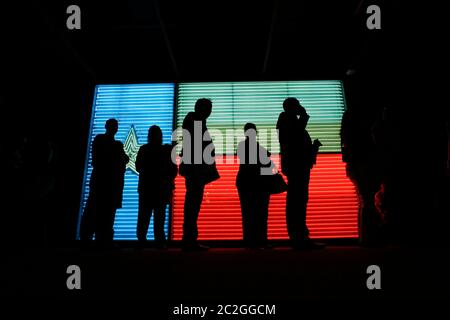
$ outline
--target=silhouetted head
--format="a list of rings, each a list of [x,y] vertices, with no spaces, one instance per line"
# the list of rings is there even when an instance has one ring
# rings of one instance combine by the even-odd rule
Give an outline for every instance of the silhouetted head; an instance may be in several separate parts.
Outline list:
[[[257,133],[257,129],[255,124],[253,123],[246,123],[244,127],[245,136],[251,138],[256,138]]]
[[[148,143],[154,145],[161,145],[162,143],[163,138],[162,131],[159,126],[155,125],[154,125],[150,127],[148,131]]]
[[[283,103],[283,108],[286,113],[292,113],[297,115],[301,115],[305,113],[306,113],[306,111],[300,103],[299,100],[294,97],[290,97],[286,99],[285,99]]]
[[[108,120],[107,120],[105,125],[106,133],[106,134],[114,136],[117,133],[118,129],[118,122],[116,119],[112,118]]]
[[[195,112],[200,120],[205,120],[210,116],[212,109],[212,103],[210,99],[203,98],[196,100],[195,109],[194,107]]]

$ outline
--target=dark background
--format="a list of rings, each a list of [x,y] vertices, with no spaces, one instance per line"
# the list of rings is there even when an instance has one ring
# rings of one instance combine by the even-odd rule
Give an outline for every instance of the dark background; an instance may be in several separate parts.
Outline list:
[[[448,101],[444,98],[447,91],[446,48],[445,13],[441,3],[436,4],[389,1],[223,1],[77,1],[41,1],[19,2],[7,1],[0,3],[1,67],[0,101],[2,125],[1,159],[5,174],[3,179],[2,236],[9,242],[23,241],[30,244],[65,245],[75,238],[88,131],[94,86],[101,83],[126,83],[196,81],[343,79],[345,84],[348,107],[362,110],[375,120],[384,106],[396,109],[401,138],[396,137],[399,148],[398,161],[404,163],[405,177],[405,193],[411,192],[411,215],[417,217],[415,233],[418,238],[445,240],[447,209],[441,200],[446,198],[446,179]],[[24,173],[17,170],[17,153],[26,137],[39,147],[29,155],[34,167]],[[365,9],[371,4],[378,4],[381,8],[381,30],[367,30]],[[81,7],[81,30],[67,30],[66,25],[66,7],[75,3]],[[352,77],[345,74],[350,68],[356,72]],[[45,160],[52,154],[50,164]]]

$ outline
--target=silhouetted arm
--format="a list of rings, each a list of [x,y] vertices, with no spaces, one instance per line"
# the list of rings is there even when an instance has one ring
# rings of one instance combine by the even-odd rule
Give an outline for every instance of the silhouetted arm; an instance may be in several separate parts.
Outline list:
[[[273,164],[270,158],[271,155],[270,152],[263,147],[258,144],[258,149],[260,161],[261,166],[266,167],[272,167],[273,165]]]
[[[95,137],[93,142],[92,145],[92,164],[94,168],[98,166],[99,162],[99,136]]]
[[[297,121],[299,128],[301,131],[305,130],[310,117],[306,112],[306,110],[302,108],[300,113],[300,117]]]
[[[214,157],[215,157],[215,147],[212,139],[206,126],[206,123],[204,123],[203,126],[204,129],[202,143],[202,153],[206,148],[210,148],[208,149],[211,150],[211,156]]]
[[[313,144],[312,147],[312,163],[313,165],[316,164],[317,158],[318,153],[319,149],[320,146],[317,144]]]
[[[183,121],[182,128],[182,138],[183,136],[182,145],[182,149],[180,155],[182,159],[181,167],[182,166],[187,163],[192,165],[193,159],[193,152],[194,148],[193,143],[194,143],[193,139],[194,123],[194,117],[192,111],[186,115]]]
[[[278,138],[279,142],[281,147],[285,146],[287,142],[287,134],[286,136],[287,126],[286,115],[283,111],[279,116],[276,127],[277,128]]]
[[[287,175],[288,174],[289,160],[288,146],[289,144],[289,135],[292,134],[292,129],[289,125],[288,116],[284,111],[279,116],[277,123],[277,127],[278,137],[280,145],[281,163],[281,168],[283,173]]]
[[[172,147],[171,145],[165,145],[165,161],[167,162],[168,168],[168,177],[172,182],[176,177],[178,172],[178,168],[176,164],[176,163],[173,162],[172,159],[171,155]]]
[[[170,162],[170,179],[173,180],[176,178],[178,172],[178,168],[176,164],[171,161]]]
[[[118,148],[119,155],[121,164],[124,166],[129,162],[129,156],[125,153],[122,142],[118,141],[116,141]]]
[[[135,164],[137,172],[142,173],[142,170],[144,166],[144,150],[143,146],[141,146],[138,152],[138,155],[137,155]]]

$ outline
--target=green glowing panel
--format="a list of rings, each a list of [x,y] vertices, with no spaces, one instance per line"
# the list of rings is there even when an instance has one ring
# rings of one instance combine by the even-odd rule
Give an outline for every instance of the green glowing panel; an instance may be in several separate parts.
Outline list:
[[[340,152],[340,143],[339,132],[341,119],[345,106],[345,102],[342,82],[337,80],[328,81],[288,81],[266,82],[221,82],[199,83],[183,83],[179,84],[177,101],[178,105],[177,120],[177,126],[180,127],[186,114],[194,109],[195,101],[199,98],[210,98],[213,103],[213,110],[208,122],[208,127],[214,140],[223,139],[225,147],[220,147],[216,150],[218,154],[228,154],[236,152],[237,142],[241,139],[235,137],[233,143],[227,143],[226,130],[236,130],[242,136],[242,128],[246,122],[253,122],[257,125],[260,135],[260,141],[273,153],[279,153],[279,145],[275,134],[273,134],[279,114],[283,111],[282,104],[287,97],[296,97],[306,109],[310,116],[309,122],[307,127],[312,139],[319,138],[323,144],[320,150],[322,152]]]

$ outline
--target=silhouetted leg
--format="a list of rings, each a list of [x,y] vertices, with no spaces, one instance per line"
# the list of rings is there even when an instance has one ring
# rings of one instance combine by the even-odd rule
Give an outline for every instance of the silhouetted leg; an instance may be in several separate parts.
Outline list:
[[[401,239],[400,230],[401,222],[400,218],[401,206],[400,196],[398,196],[401,192],[401,187],[400,189],[399,184],[391,179],[390,179],[385,182],[385,202],[387,209],[386,219],[385,226],[385,235],[389,242],[397,243]]]
[[[260,216],[259,221],[260,219],[259,232],[258,240],[263,246],[267,245],[268,239],[267,229],[268,225],[268,211],[270,199],[270,194],[264,193],[262,194],[261,194],[259,202],[260,202]]]
[[[250,220],[251,240],[252,246],[257,248],[261,246],[260,240],[261,222],[261,202],[259,198],[260,194],[261,193],[253,191],[251,194],[250,213]]]
[[[108,208],[108,223],[106,231],[107,231],[107,241],[111,243],[114,239],[114,225],[116,212],[116,208],[112,207]]]
[[[299,241],[299,234],[298,230],[299,226],[299,217],[300,205],[297,196],[299,192],[299,183],[295,177],[289,175],[288,180],[288,188],[286,196],[286,219],[287,229],[290,240],[294,243]]]
[[[375,204],[375,195],[379,188],[379,183],[375,177],[371,176],[370,167],[362,165],[350,167],[347,165],[349,174],[348,175],[355,187],[358,198],[358,222],[360,241],[363,244],[368,244],[376,242],[380,240],[381,224],[381,220],[376,211]]]
[[[166,241],[165,237],[164,228],[165,222],[166,208],[166,204],[163,202],[156,204],[154,214],[154,230],[155,242],[159,245],[163,245]]]
[[[360,190],[362,201],[361,218],[362,236],[361,240],[364,242],[375,242],[379,240],[379,234],[380,230],[381,222],[378,216],[374,205],[375,191],[370,186],[366,186]]]
[[[309,231],[306,224],[307,207],[309,198],[309,190],[310,174],[310,170],[305,170],[304,174],[302,177],[300,188],[301,186],[301,188],[299,196],[301,205],[300,226],[300,237],[301,239],[309,237]]]
[[[251,196],[247,190],[243,189],[238,189],[239,197],[241,208],[242,219],[243,241],[245,246],[249,247],[253,244],[251,243],[252,239],[251,210]]]
[[[87,201],[86,206],[84,210],[80,225],[80,240],[85,241],[91,241],[93,238],[95,227],[95,209],[93,201],[92,196],[90,195]]]
[[[200,183],[194,178],[186,178],[186,192],[184,208],[183,240],[184,244],[191,244],[197,241],[198,234],[197,221],[203,198],[204,190],[205,185]]]
[[[148,229],[153,209],[154,209],[150,201],[145,196],[140,194],[139,197],[138,219],[137,224],[137,235],[138,241],[143,242],[147,240],[146,236],[147,236]]]
[[[302,172],[288,177],[288,189],[286,199],[286,220],[288,232],[290,239],[293,243],[306,239],[309,235],[309,231],[306,225],[306,215],[308,198],[309,178],[310,170],[305,170]]]
[[[259,247],[261,245],[260,242],[261,218],[261,204],[260,193],[254,190],[250,190],[248,198],[249,198],[249,218],[248,216],[249,222],[249,234],[250,242],[251,246],[255,247]]]
[[[113,240],[114,234],[113,226],[115,217],[116,209],[113,205],[109,204],[99,203],[96,208],[97,208],[96,231],[95,235],[97,240],[100,244],[107,245],[111,244]]]

